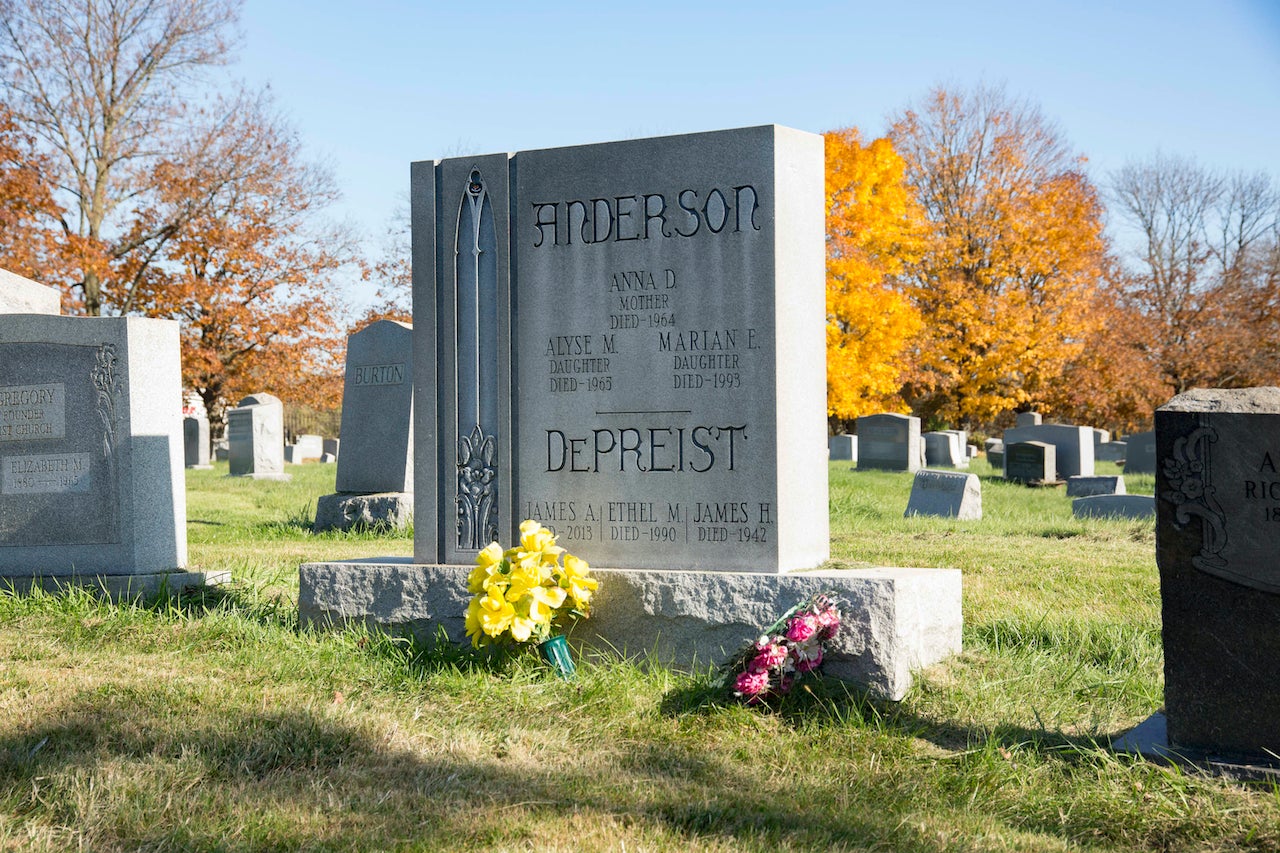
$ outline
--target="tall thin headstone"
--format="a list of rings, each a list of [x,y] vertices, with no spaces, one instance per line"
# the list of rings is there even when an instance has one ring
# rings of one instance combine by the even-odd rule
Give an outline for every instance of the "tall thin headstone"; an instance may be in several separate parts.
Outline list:
[[[203,417],[190,416],[183,419],[184,449],[185,467],[192,469],[210,469],[210,429],[208,420]]]
[[[341,429],[343,453],[338,457],[336,493],[319,498],[314,528],[320,530],[378,526],[401,530],[414,518],[414,420],[413,326],[390,320],[378,321],[348,337]]]

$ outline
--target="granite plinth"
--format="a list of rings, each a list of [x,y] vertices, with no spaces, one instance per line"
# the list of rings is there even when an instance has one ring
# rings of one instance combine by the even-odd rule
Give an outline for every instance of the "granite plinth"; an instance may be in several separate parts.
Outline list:
[[[36,588],[55,594],[74,589],[83,589],[114,602],[143,601],[172,598],[208,587],[228,583],[231,578],[230,572],[173,571],[141,574],[80,574],[52,576],[0,577],[0,590],[26,595]]]
[[[578,621],[569,638],[582,651],[598,649],[675,666],[700,668],[721,663],[797,602],[819,591],[833,590],[847,601],[844,631],[826,659],[825,672],[896,701],[904,697],[912,682],[912,673],[961,650],[961,572],[949,569],[888,568],[779,574],[693,571],[591,570],[600,583],[590,619]],[[355,622],[429,642],[441,626],[453,642],[463,642],[469,566],[426,565],[388,558],[371,560],[305,564],[300,567],[299,617],[302,625],[320,628]]]
[[[403,530],[413,521],[414,493],[346,494],[323,495],[318,499],[313,530],[317,532],[333,529],[344,531],[354,529],[374,529]]]
[[[1074,498],[1072,502],[1072,514],[1078,518],[1100,518],[1113,517],[1135,519],[1144,519],[1153,517],[1156,511],[1154,497],[1145,495],[1110,494],[1100,494],[1089,496]]]

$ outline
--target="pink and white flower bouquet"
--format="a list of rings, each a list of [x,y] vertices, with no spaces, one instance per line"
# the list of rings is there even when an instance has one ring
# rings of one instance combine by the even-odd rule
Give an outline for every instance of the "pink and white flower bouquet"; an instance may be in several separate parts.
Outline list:
[[[841,627],[840,599],[832,592],[824,592],[815,595],[787,611],[754,642],[740,652],[724,666],[724,687],[749,704],[755,704],[788,693],[800,677],[818,669],[822,664],[826,644],[835,638]]]

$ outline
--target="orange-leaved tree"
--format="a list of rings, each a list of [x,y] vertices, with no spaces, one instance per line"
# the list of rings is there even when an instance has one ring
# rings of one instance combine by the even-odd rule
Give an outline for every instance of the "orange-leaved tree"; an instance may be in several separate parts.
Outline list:
[[[35,150],[34,141],[22,131],[4,104],[0,102],[0,268],[30,278],[43,279],[42,271],[49,265],[52,245],[46,226],[57,219],[61,211],[52,196],[46,171],[47,163]]]
[[[153,208],[137,211],[138,229],[147,231],[151,222],[184,221],[161,245],[162,263],[150,263],[134,294],[145,314],[181,320],[183,383],[200,394],[212,421],[220,421],[223,407],[254,391],[267,391],[290,401],[325,409],[340,403],[343,331],[335,315],[334,279],[355,257],[351,239],[343,229],[326,223],[318,214],[337,196],[330,174],[304,161],[297,139],[265,98],[242,100],[214,134],[194,133],[192,143],[211,147],[157,163],[154,184],[160,188]],[[176,213],[194,198],[203,200],[195,211]]]
[[[1002,90],[982,87],[965,94],[935,88],[918,109],[906,109],[894,122],[890,136],[907,165],[907,176],[928,216],[931,232],[924,254],[908,270],[915,283],[911,294],[925,321],[904,394],[918,416],[969,428],[993,423],[1020,407],[1046,404],[1053,387],[1097,321],[1091,312],[1106,256],[1101,207],[1095,189],[1082,171],[1082,159],[1072,154],[1056,129],[1032,105],[1007,97]]]
[[[907,263],[918,259],[923,249],[923,214],[904,178],[905,164],[886,138],[864,144],[856,127],[825,133],[827,266],[826,307],[828,414],[833,429],[840,430],[848,421],[864,414],[905,408],[899,395],[904,350],[921,325],[919,313],[901,288],[900,277]]]

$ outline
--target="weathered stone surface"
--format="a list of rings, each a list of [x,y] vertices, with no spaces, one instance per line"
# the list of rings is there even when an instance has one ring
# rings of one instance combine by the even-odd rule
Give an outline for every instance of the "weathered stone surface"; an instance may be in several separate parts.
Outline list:
[[[182,569],[187,558],[178,330],[177,322],[137,318],[85,318],[38,314],[0,315],[0,577],[154,574]]]
[[[1280,388],[1200,390],[1177,396],[1155,413],[1157,447],[1156,484],[1157,506],[1156,545],[1161,587],[1168,735],[1171,745],[1249,755],[1280,752],[1280,587],[1280,486],[1275,467],[1280,461]]]
[[[403,530],[412,522],[414,507],[413,493],[382,493],[365,495],[333,494],[321,496],[317,501],[316,516],[312,529],[317,532],[333,529],[345,531],[351,529],[372,529]]]
[[[1041,425],[1042,421],[1042,416],[1037,412],[1030,411],[1017,413],[1015,424],[1018,428]]]
[[[840,434],[828,437],[829,459],[833,461],[849,460],[856,463],[858,457],[857,450],[857,435]]]
[[[892,700],[902,699],[911,683],[912,673],[961,650],[961,575],[957,569],[875,569],[778,574],[615,570],[592,570],[601,583],[590,618],[575,625],[570,642],[582,649],[616,650],[627,656],[684,667],[701,667],[721,663],[793,605],[816,592],[834,590],[847,601],[845,627],[824,667],[828,674],[856,683]],[[358,621],[380,629],[430,640],[440,625],[456,643],[464,641],[464,614],[470,598],[466,591],[467,566],[427,566],[389,559],[301,565],[299,611],[301,624],[320,627]]]
[[[1155,431],[1130,434],[1126,439],[1126,452],[1123,470],[1124,474],[1156,474],[1156,442]]]
[[[1054,446],[1043,442],[1033,441],[1024,441],[1006,444],[1003,456],[1005,479],[1021,482],[1054,482],[1056,466],[1056,450]]]
[[[414,397],[413,330],[410,325],[383,319],[348,337],[341,428],[344,446],[338,462],[336,489],[338,493],[413,493],[414,448],[413,427]]]
[[[208,587],[226,584],[232,579],[229,571],[208,572],[175,570],[174,571],[142,574],[85,574],[66,576],[36,576],[18,577],[6,576],[0,579],[0,589],[24,595],[37,588],[50,593],[59,593],[75,588],[87,590],[113,602],[148,601],[173,598]]]
[[[1155,502],[1151,495],[1101,494],[1091,496],[1074,498],[1072,502],[1073,515],[1078,518],[1093,518],[1116,517],[1139,519],[1149,518],[1155,515]]]
[[[925,464],[925,450],[920,430],[920,418],[892,413],[885,413],[859,417],[857,423],[859,442],[858,469],[869,469],[917,471]]]
[[[1007,430],[1002,438],[1007,446],[1018,442],[1037,441],[1053,445],[1055,449],[1056,480],[1064,480],[1073,476],[1092,476],[1095,472],[1093,449],[1093,428],[1058,424],[1048,424]]]
[[[45,314],[56,315],[60,314],[60,296],[55,289],[10,272],[0,269],[0,314]]]
[[[1097,495],[1123,495],[1127,493],[1123,476],[1118,475],[1108,476],[1095,475],[1090,477],[1082,476],[1070,477],[1067,481],[1067,497],[1085,497]]]
[[[976,520],[982,518],[981,489],[977,475],[945,471],[923,470],[916,473],[905,516],[922,515],[952,517],[961,520]]]
[[[288,480],[290,475],[284,474],[284,451],[283,406],[279,399],[267,393],[257,393],[243,398],[237,407],[228,411],[227,437],[229,448],[229,472],[231,476],[246,476],[257,479]]]

